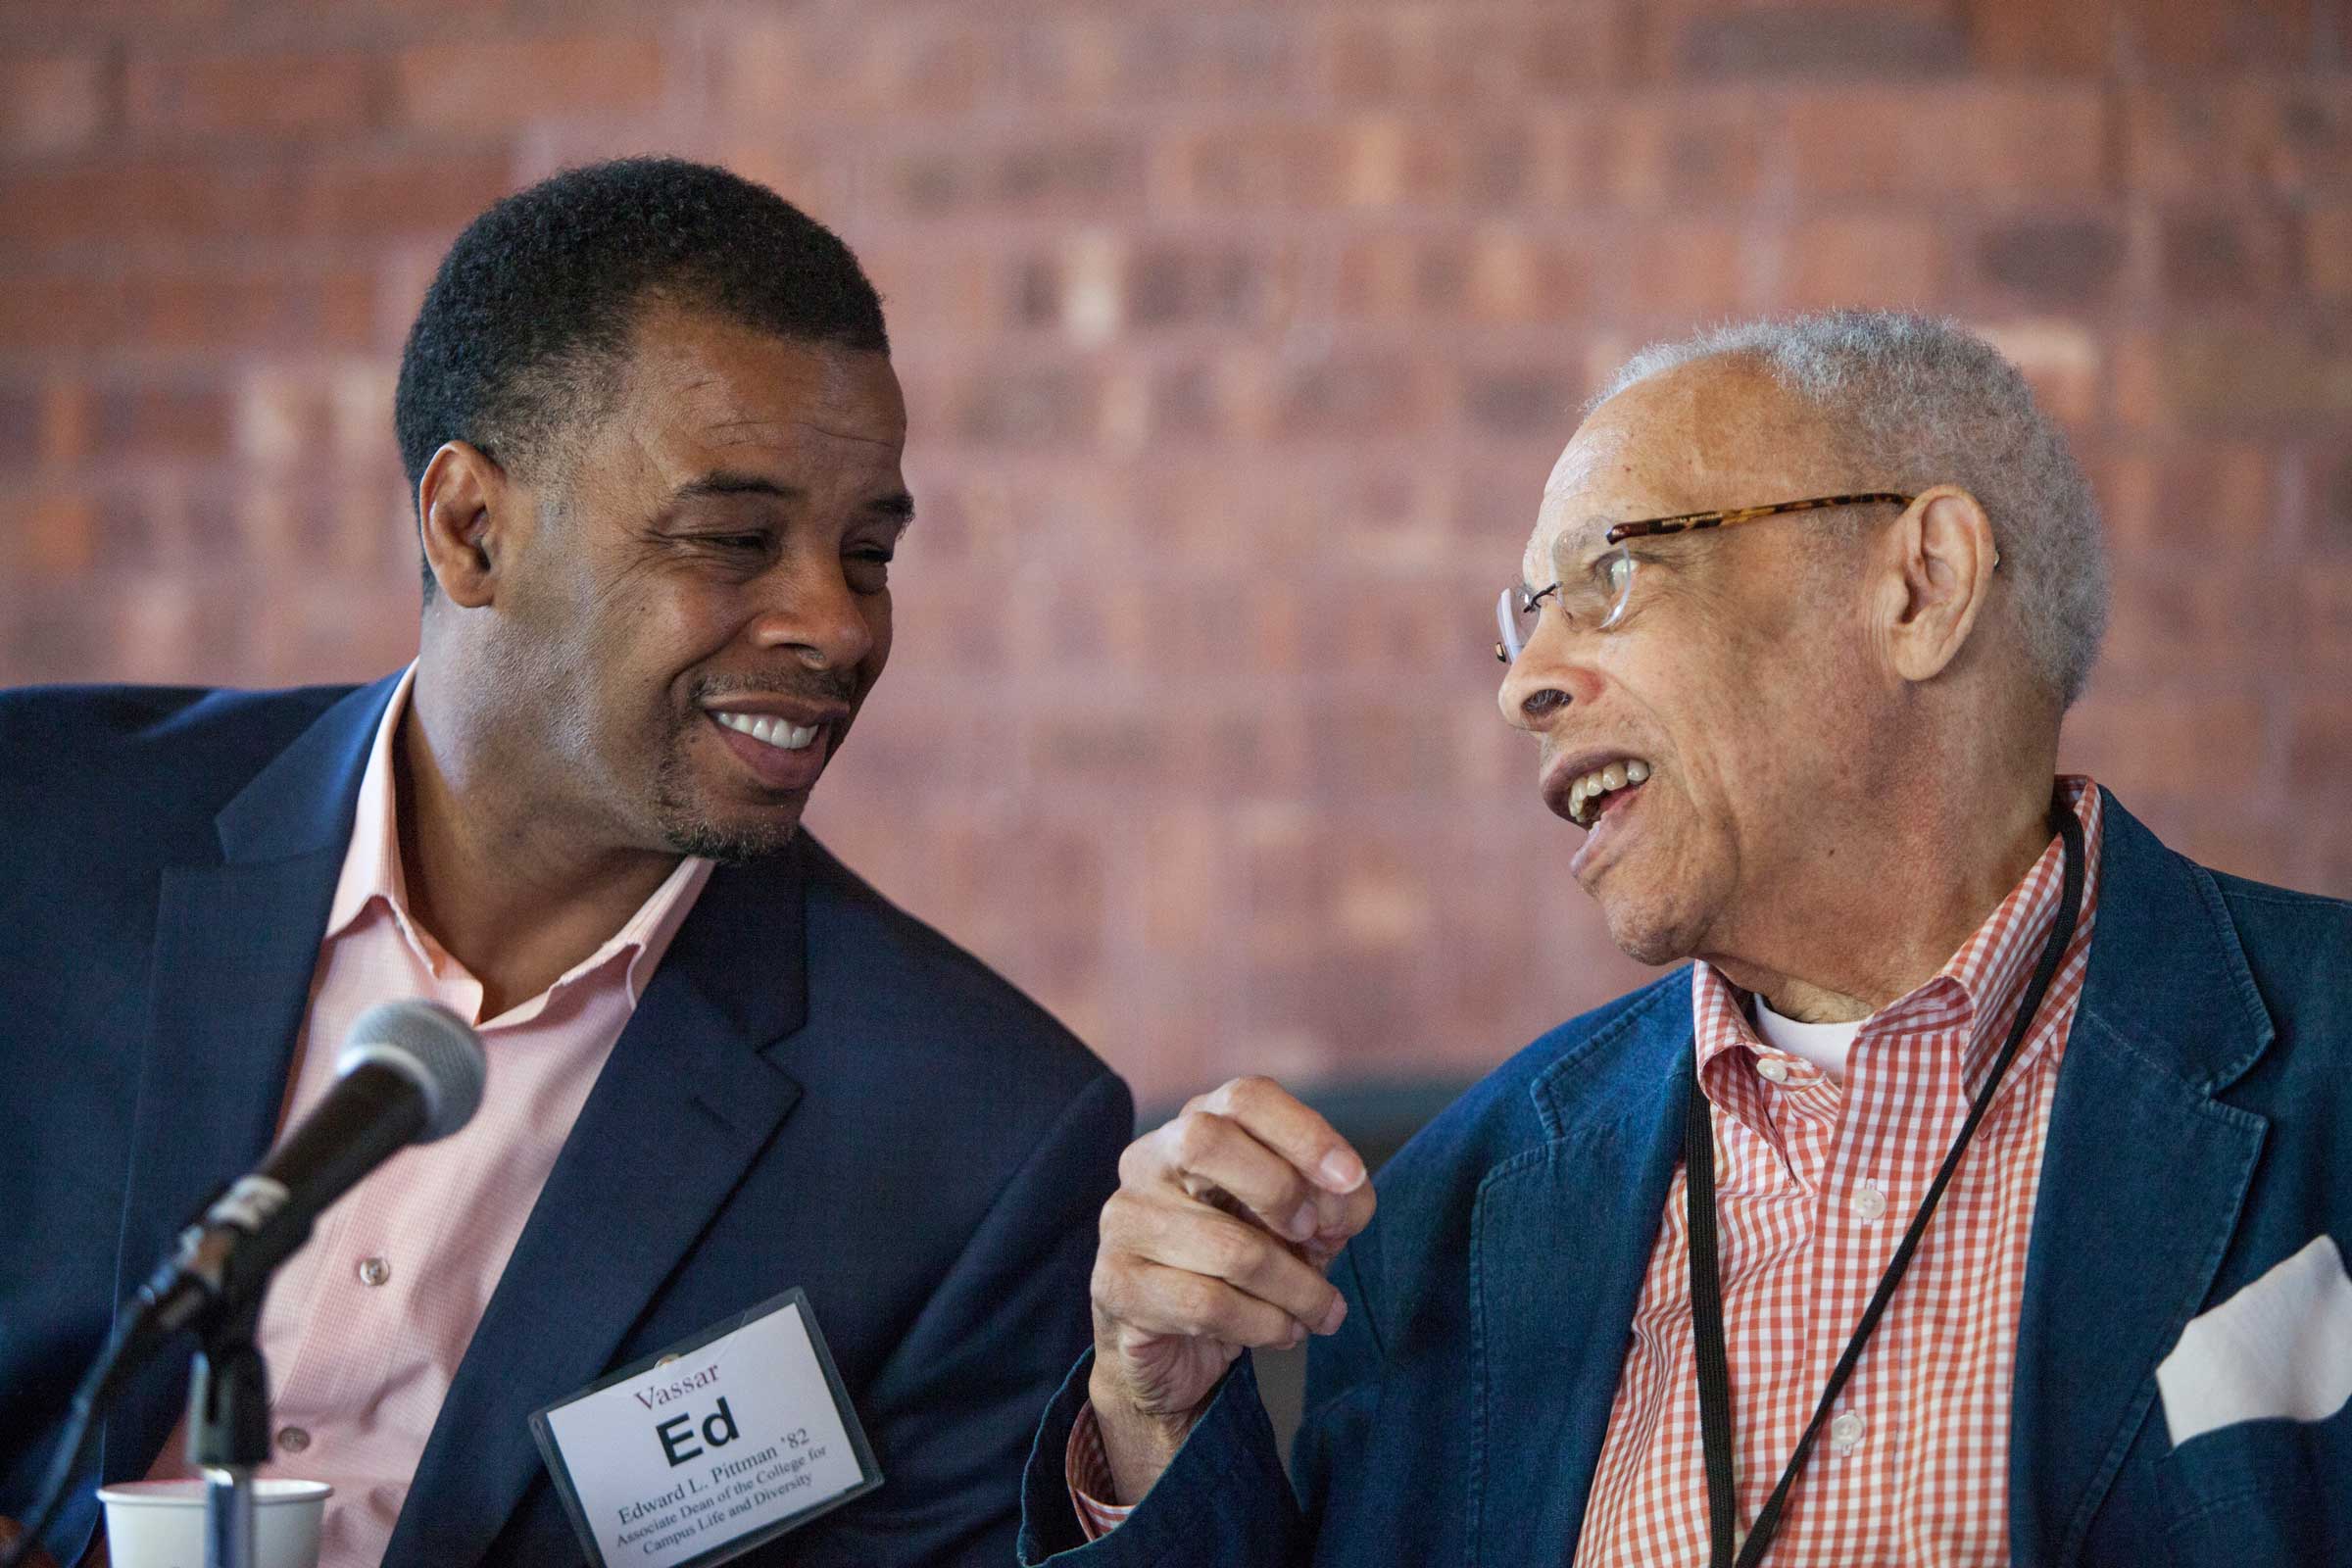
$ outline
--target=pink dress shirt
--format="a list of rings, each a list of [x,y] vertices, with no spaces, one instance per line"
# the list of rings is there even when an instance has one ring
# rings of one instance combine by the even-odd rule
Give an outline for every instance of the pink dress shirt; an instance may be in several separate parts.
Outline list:
[[[416,996],[441,1003],[477,1027],[489,1057],[488,1089],[474,1120],[449,1139],[405,1151],[325,1213],[309,1244],[279,1271],[261,1319],[261,1345],[270,1372],[276,1455],[261,1473],[329,1482],[319,1568],[361,1568],[380,1562],[421,1453],[460,1362],[582,1104],[656,968],[709,877],[711,861],[687,858],[612,938],[540,994],[484,1020],[482,985],[410,914],[400,858],[393,749],[414,680],[414,666],[394,690],[363,774],[353,831],[324,930],[280,1131],[306,1113],[329,1088],[344,1032],[368,1005]],[[185,1475],[184,1432],[174,1432],[151,1472],[157,1478]]]

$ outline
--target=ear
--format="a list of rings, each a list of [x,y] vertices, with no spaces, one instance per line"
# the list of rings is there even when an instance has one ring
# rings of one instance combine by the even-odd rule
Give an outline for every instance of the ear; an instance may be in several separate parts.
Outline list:
[[[1888,564],[1886,603],[1889,612],[1884,629],[1893,672],[1909,682],[1927,682],[1945,670],[1957,660],[1990,595],[1998,557],[1989,519],[1976,498],[1955,486],[1936,486],[1919,495],[1896,522],[1886,541],[1895,556]]]
[[[444,599],[461,608],[479,609],[494,599],[498,564],[510,540],[500,538],[501,525],[514,526],[518,500],[502,467],[483,451],[466,442],[451,441],[438,448],[418,483],[417,507],[422,550]]]

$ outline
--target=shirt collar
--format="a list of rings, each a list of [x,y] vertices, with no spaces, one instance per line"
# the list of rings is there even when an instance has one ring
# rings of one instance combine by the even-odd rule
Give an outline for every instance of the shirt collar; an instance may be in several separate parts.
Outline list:
[[[408,906],[400,852],[394,748],[415,683],[414,662],[396,683],[376,731],[357,795],[351,838],[329,910],[322,947],[343,938],[372,907],[381,905],[395,923],[402,937],[427,963],[463,970],[432,934],[416,923]],[[552,996],[619,964],[619,981],[633,1009],[711,872],[712,860],[687,856],[612,937],[568,970],[546,991],[512,1007],[498,1019],[475,1022],[522,1023],[538,1015]]]
[[[1858,1053],[1871,1039],[1956,1030],[1961,1040],[1962,1081],[1973,1093],[1997,1054],[2057,912],[2063,890],[2063,842],[2055,837],[2021,880],[1935,976],[1862,1021],[1853,1046]],[[1765,1051],[1748,1018],[1746,994],[1703,960],[1692,969],[1697,1069],[1702,1085],[1710,1082],[1710,1063],[1736,1049],[1744,1052],[1750,1063]],[[2084,829],[2084,880],[2082,910],[2069,952],[2080,951],[2088,941],[2095,903],[2103,831],[2102,796],[2091,779],[2079,775],[2061,775],[2056,784]],[[1819,1071],[1801,1064],[1792,1070],[1800,1080]]]

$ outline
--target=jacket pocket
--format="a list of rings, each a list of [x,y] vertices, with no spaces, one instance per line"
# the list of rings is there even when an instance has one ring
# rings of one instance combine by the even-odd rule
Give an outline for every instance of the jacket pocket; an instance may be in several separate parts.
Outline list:
[[[2158,1460],[2154,1472],[2175,1568],[2291,1568],[2322,1562],[2352,1561],[2352,1406],[2322,1422],[2271,1419],[2242,1422],[2198,1436]]]

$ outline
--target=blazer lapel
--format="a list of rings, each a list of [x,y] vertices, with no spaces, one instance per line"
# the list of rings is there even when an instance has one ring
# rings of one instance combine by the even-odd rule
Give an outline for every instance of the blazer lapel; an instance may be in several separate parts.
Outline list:
[[[1680,1153],[1679,1131],[1694,1078],[1687,970],[1641,1007],[1546,1071],[1533,1089],[1549,1141],[1495,1167],[1483,1181],[1472,1219],[1473,1394],[1479,1426],[1474,1438],[1468,1535],[1478,1562],[1496,1565],[1560,1560],[1580,1531],[1625,1355],[1629,1328]]]
[[[479,1561],[543,1465],[526,1421],[531,1411],[583,1388],[607,1370],[646,1307],[773,1136],[802,1091],[762,1051],[798,1030],[807,1011],[803,877],[797,849],[781,860],[714,870],[586,1100],[452,1383],[384,1558],[387,1568],[446,1568]]]
[[[259,1161],[273,1140],[332,893],[344,858],[360,777],[395,677],[350,693],[263,769],[216,818],[221,862],[167,869],[162,878],[151,994],[150,1029],[134,1117],[137,1130],[118,1251],[117,1299],[123,1300],[145,1281],[200,1206],[220,1186]],[[185,1357],[167,1353],[124,1390],[103,1425],[102,1474],[111,1482],[142,1475],[179,1415],[188,1374]]]
[[[2273,1029],[2210,875],[2165,848],[2108,796],[2106,803],[2101,893],[2085,988],[2059,1075],[2035,1210],[2019,1330],[2011,1430],[2011,1535],[2017,1561],[2041,1567],[2075,1562],[2091,1522],[2155,1396],[2154,1370],[2206,1296],[2233,1230],[2269,1123],[2213,1098],[2246,1071],[2272,1040]]]

